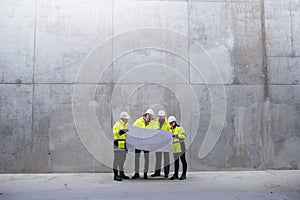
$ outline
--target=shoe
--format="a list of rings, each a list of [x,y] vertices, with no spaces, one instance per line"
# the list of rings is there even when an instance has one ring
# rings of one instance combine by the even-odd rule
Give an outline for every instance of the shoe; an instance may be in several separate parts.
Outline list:
[[[164,175],[164,178],[168,178],[168,175]]]
[[[130,178],[123,173],[125,172],[120,172],[120,173],[119,177],[123,179],[128,179]]]
[[[186,179],[186,175],[182,175],[179,179],[180,180],[185,180]]]
[[[113,168],[114,176],[114,180],[117,181],[122,181],[122,180],[118,175],[118,170],[114,169]]]
[[[144,179],[148,179],[147,173],[144,173]]]
[[[122,178],[118,177],[120,176],[115,176],[114,179],[116,181],[122,181]]]
[[[135,173],[133,177],[131,178],[134,179],[140,178],[139,173]]]
[[[158,177],[162,175],[155,173],[150,176],[152,177]]]
[[[174,175],[169,179],[172,180],[178,179],[178,175]]]

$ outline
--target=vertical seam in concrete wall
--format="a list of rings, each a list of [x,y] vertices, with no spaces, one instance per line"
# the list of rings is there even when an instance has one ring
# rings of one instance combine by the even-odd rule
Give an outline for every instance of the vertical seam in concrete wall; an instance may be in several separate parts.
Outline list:
[[[115,10],[114,12],[115,8],[115,0],[113,0],[112,3],[112,25],[111,29],[112,33],[112,45],[111,56],[112,60],[114,56],[114,37],[113,39],[114,33],[114,16]],[[114,87],[114,63],[113,59],[111,63],[112,71],[112,90]],[[111,126],[112,128],[114,124],[113,117],[112,106],[110,106],[111,118]],[[110,101],[112,101],[112,93],[110,96]]]
[[[112,45],[111,56],[113,59],[114,53],[114,37],[113,39],[114,31],[114,14],[115,4],[115,0],[113,0],[112,3],[112,25],[111,29],[112,33],[111,32],[112,40]],[[112,71],[112,84],[114,84],[114,62],[111,63]],[[113,118],[111,115],[111,126],[113,123]],[[111,114],[112,112],[112,106],[111,108]]]
[[[187,4],[188,3],[187,9],[188,7],[188,40],[189,38],[188,42],[189,40],[188,47],[189,63],[189,84],[191,84],[191,72],[190,57],[190,42],[192,38],[191,39],[190,29],[191,17],[190,10],[192,6],[191,0],[188,0]]]
[[[262,72],[264,77],[264,100],[267,100],[269,97],[269,88],[268,83],[269,85],[268,78],[268,72],[267,55],[266,38],[265,20],[265,1],[263,0],[261,0],[261,29],[262,35],[261,33],[262,47],[262,64],[263,68]]]
[[[112,52],[111,58],[113,58],[114,54],[114,37],[113,39],[114,33],[114,16],[115,4],[115,0],[113,0],[112,3],[112,16],[111,31],[112,31],[111,35],[112,39],[112,45],[111,49],[112,47],[111,54]],[[113,75],[114,71],[114,64],[113,59],[111,64],[112,70],[112,84],[114,84],[114,77]]]
[[[189,61],[188,59],[189,64],[188,62],[189,72],[189,84],[191,84],[191,73],[190,56],[190,46],[191,36],[190,31],[191,15],[190,11],[191,7],[191,0],[188,0],[187,2],[188,22],[188,57]],[[189,159],[188,161],[190,170],[192,170],[192,160],[191,162],[192,158],[192,148],[190,147],[189,155]],[[192,146],[192,140],[190,137],[190,143]]]
[[[294,22],[293,24],[292,8],[292,4],[291,0],[289,1],[290,5],[290,13],[291,27],[291,41],[292,55],[293,57],[295,55],[294,46],[294,37],[293,30],[293,26]]]
[[[32,74],[32,106],[31,111],[32,109],[31,118],[31,142],[30,157],[31,163],[33,163],[32,160],[33,143],[35,141],[33,141],[34,123],[34,103],[35,85],[35,69],[36,51],[36,34],[37,16],[37,0],[35,0],[34,3],[34,23],[33,46],[33,57]],[[32,172],[32,165],[30,168],[30,172]]]
[[[34,9],[34,33],[33,38],[34,36],[33,41],[33,59],[32,74],[32,83],[34,86],[35,80],[35,68],[36,52],[36,32],[37,16],[37,0],[35,0],[34,3],[35,8]]]

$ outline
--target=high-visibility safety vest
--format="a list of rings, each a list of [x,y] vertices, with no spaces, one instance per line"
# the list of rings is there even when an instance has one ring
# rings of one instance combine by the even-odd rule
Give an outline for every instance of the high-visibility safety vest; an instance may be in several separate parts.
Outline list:
[[[170,127],[170,132],[174,134],[176,136],[173,138],[172,151],[174,153],[180,153],[185,151],[185,144],[184,139],[185,141],[186,136],[185,132],[182,126],[177,125],[174,127]]]
[[[127,150],[126,145],[126,134],[120,130],[127,129],[127,125],[124,121],[120,119],[113,127],[114,143],[114,149],[117,150]]]
[[[138,118],[134,123],[133,126],[139,127],[142,128],[155,129],[159,129],[159,127],[155,121],[154,120],[150,120],[150,121],[147,126],[143,117],[140,117],[142,118]]]
[[[164,122],[161,128],[159,129],[162,130],[166,130],[170,132],[170,126],[166,118],[165,117]],[[159,118],[157,118],[156,121],[158,128],[160,127]]]

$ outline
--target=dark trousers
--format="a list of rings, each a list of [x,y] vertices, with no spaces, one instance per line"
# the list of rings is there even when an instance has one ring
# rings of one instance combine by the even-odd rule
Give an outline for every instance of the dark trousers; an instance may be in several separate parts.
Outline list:
[[[141,151],[145,152],[144,153],[144,157],[145,161],[144,166],[144,173],[147,173],[149,169],[149,151],[147,151],[141,150],[135,149],[135,173],[139,173],[140,159],[140,157]]]
[[[185,152],[181,153],[175,153],[173,154],[175,162],[174,164],[175,168],[175,174],[173,174],[178,176],[179,168],[179,157],[182,163],[183,171],[182,170],[182,175],[186,175],[187,169],[187,164],[185,156]]]
[[[155,174],[160,174],[161,170],[161,165],[162,155],[163,153],[164,161],[164,174],[167,175],[169,174],[170,165],[170,161],[169,154],[168,152],[155,152],[156,157],[156,161]]]
[[[115,150],[114,153],[113,167],[114,171],[119,169],[122,172],[124,172],[124,164],[126,157],[127,151],[121,151]]]

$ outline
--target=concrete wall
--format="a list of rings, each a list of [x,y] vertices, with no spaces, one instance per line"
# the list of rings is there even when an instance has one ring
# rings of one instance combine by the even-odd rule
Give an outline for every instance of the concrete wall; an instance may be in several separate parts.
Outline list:
[[[208,170],[263,169],[300,169],[300,89],[299,85],[300,69],[300,0],[255,0],[251,1],[237,0],[191,0],[141,1],[109,0],[74,0],[70,1],[52,0],[20,0],[16,1],[0,0],[0,7],[0,151],[0,172],[5,173],[38,172],[98,172],[111,171],[110,167],[96,159],[81,141],[74,122],[72,108],[73,89],[77,73],[87,57],[98,44],[118,34],[140,28],[153,27],[175,31],[200,44],[215,63],[223,80],[223,84],[207,82],[189,61],[169,52],[157,49],[139,49],[123,55],[107,67],[96,83],[86,81],[79,84],[91,84],[97,87],[93,100],[99,123],[109,140],[112,140],[111,129],[119,110],[128,110],[134,120],[147,108],[152,106],[156,112],[161,108],[165,108],[168,114],[176,115],[189,134],[196,137],[189,137],[187,142],[191,145],[187,153],[190,171]],[[212,95],[226,103],[226,114],[221,136],[210,153],[203,158],[199,158],[199,151],[209,127],[212,116]],[[119,51],[118,41],[113,38],[105,57],[99,57],[91,62],[100,63],[106,59],[111,60]],[[190,93],[184,93],[186,85],[191,87],[195,94],[198,107],[195,108],[185,104],[185,111],[181,106],[181,102],[187,102]],[[138,86],[143,85],[131,93],[126,107],[113,106],[113,102],[128,98],[126,92],[129,86]],[[142,66],[151,63],[160,63],[179,73],[179,75],[170,75],[169,70],[162,67],[143,69]],[[189,42],[183,45],[189,58],[194,55]],[[133,156],[129,154],[126,169],[132,171]],[[102,153],[112,156],[112,149],[105,149]],[[131,77],[120,83],[122,76],[127,74]],[[225,99],[218,91],[225,88]],[[195,115],[200,123],[195,130]],[[169,35],[156,40],[167,41]],[[114,93],[116,86],[120,88],[118,94]],[[162,82],[171,87],[162,87]],[[187,111],[190,115],[180,116]]]

